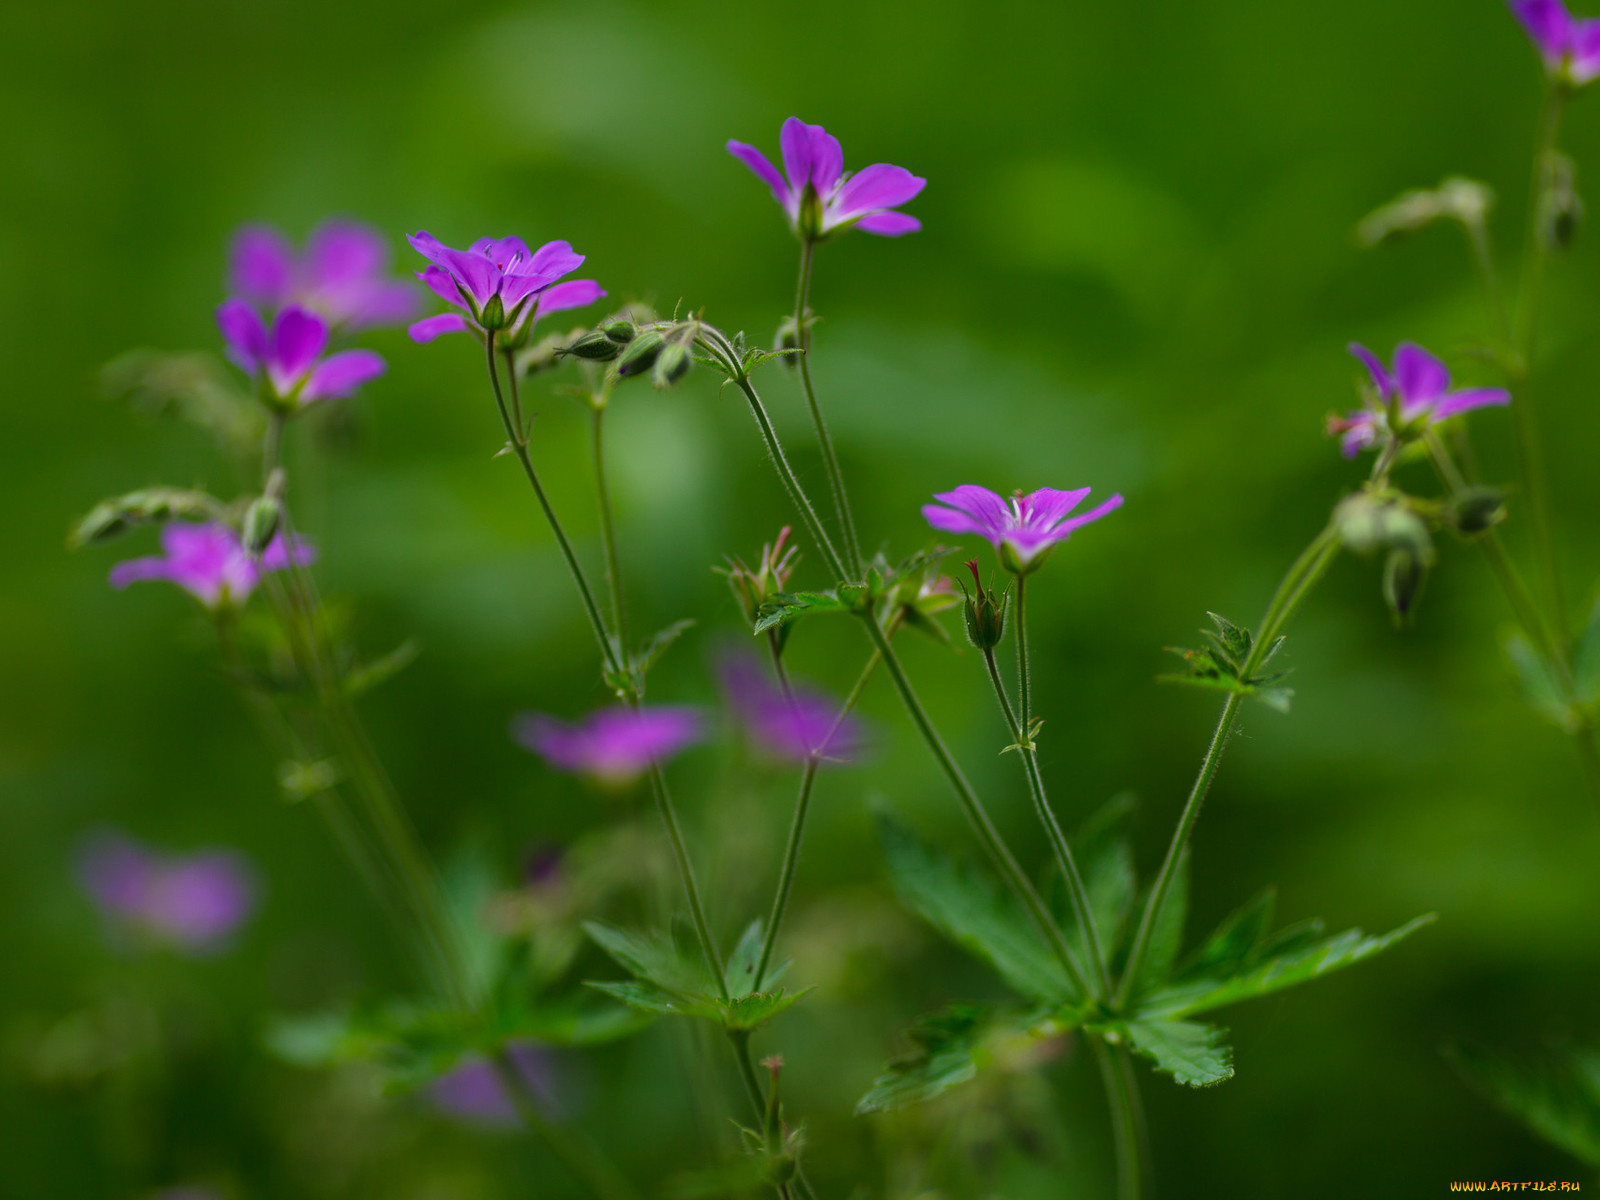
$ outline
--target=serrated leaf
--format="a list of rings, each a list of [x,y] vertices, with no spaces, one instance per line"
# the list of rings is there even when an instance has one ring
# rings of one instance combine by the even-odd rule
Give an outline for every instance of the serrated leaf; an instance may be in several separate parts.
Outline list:
[[[681,955],[669,934],[645,935],[597,921],[590,921],[583,924],[584,931],[616,962],[638,978],[648,981],[667,991],[682,992],[704,992],[710,982],[701,966]]]
[[[923,842],[887,815],[879,820],[879,833],[897,891],[905,903],[952,940],[991,964],[1005,981],[1024,996],[1053,1005],[1063,1005],[1080,999],[1071,981],[1030,919],[999,893],[993,883],[973,867],[957,864]]]
[[[716,1001],[705,995],[667,991],[649,982],[635,981],[586,981],[586,986],[601,992],[635,1009],[652,1014],[696,1017],[720,1022],[723,1014]]]
[[[1504,642],[1504,650],[1514,669],[1524,697],[1533,709],[1552,723],[1565,730],[1573,729],[1574,717],[1550,668],[1544,659],[1520,633],[1512,632],[1507,635]]]
[[[1207,611],[1207,615],[1213,623],[1215,631],[1202,631],[1217,649],[1219,658],[1237,674],[1242,668],[1249,656],[1253,646],[1252,633],[1247,629],[1237,625],[1219,614]]]
[[[921,1018],[907,1035],[916,1048],[911,1053],[889,1063],[886,1072],[875,1079],[870,1090],[856,1105],[856,1114],[890,1111],[927,1101],[952,1087],[972,1079],[978,1073],[973,1051],[980,1042],[989,1013],[984,1008],[968,1005],[956,1005]]]
[[[1232,975],[1252,958],[1268,937],[1276,907],[1276,890],[1268,887],[1249,903],[1229,916],[1181,969],[1179,978],[1214,978]]]
[[[682,619],[657,632],[641,650],[635,660],[634,669],[641,676],[650,670],[671,645],[697,623],[694,619]]]
[[[1139,1015],[1171,1019],[1202,1012],[1281,990],[1356,964],[1385,950],[1435,919],[1428,913],[1384,935],[1368,937],[1356,928],[1315,943],[1259,960],[1241,972],[1220,980],[1203,980],[1162,988],[1146,996],[1139,1006]]]
[[[754,993],[734,998],[722,1006],[724,1024],[727,1029],[738,1031],[750,1031],[758,1028],[792,1006],[813,989],[807,988],[790,994],[780,989],[774,991]]]
[[[529,1039],[548,1044],[581,1047],[599,1045],[629,1037],[652,1024],[651,1014],[639,1006],[587,1003],[576,996],[554,1003],[537,1004],[522,1011],[499,1032],[509,1039]]]
[[[730,995],[736,998],[748,995],[757,990],[759,982],[755,977],[763,944],[763,920],[757,918],[748,925],[727,961],[725,969],[725,976]]]
[[[759,634],[776,626],[803,616],[821,613],[849,611],[848,606],[831,592],[796,592],[776,594],[759,608],[753,632]]]
[[[1217,1027],[1197,1022],[1170,1020],[1133,1020],[1116,1026],[1136,1051],[1154,1062],[1156,1069],[1172,1075],[1176,1082],[1191,1087],[1212,1086],[1233,1077],[1232,1050],[1223,1040],[1226,1031]]]
[[[1576,1047],[1557,1047],[1537,1059],[1518,1063],[1475,1049],[1455,1049],[1447,1055],[1466,1078],[1502,1110],[1518,1120],[1543,1139],[1592,1166],[1600,1166],[1600,1052]]]

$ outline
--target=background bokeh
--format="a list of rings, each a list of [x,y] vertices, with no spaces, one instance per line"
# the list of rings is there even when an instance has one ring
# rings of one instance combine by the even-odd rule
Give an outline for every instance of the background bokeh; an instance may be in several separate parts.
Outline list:
[[[0,1195],[138,1197],[187,1180],[235,1197],[484,1198],[569,1194],[538,1148],[512,1134],[459,1129],[412,1101],[375,1099],[360,1072],[319,1076],[276,1063],[260,1046],[264,1018],[410,985],[407,958],[318,823],[279,800],[271,757],[214,668],[206,626],[173,588],[106,589],[105,570],[149,540],[67,556],[63,531],[99,497],[154,482],[240,487],[201,435],[98,398],[98,367],[129,347],[213,349],[227,237],[243,221],[273,221],[298,238],[325,215],[349,214],[399,235],[422,227],[457,245],[487,233],[570,239],[612,294],[706,307],[709,319],[766,340],[792,298],[795,251],[765,190],[721,149],[731,136],[774,150],[781,119],[796,113],[841,136],[849,166],[891,160],[928,177],[915,238],[848,237],[819,256],[816,375],[869,536],[906,552],[924,539],[918,504],[957,482],[1122,490],[1126,509],[1076,538],[1032,588],[1046,770],[1069,826],[1118,791],[1134,792],[1141,864],[1153,868],[1216,716],[1213,696],[1152,683],[1211,608],[1253,622],[1279,574],[1357,477],[1319,428],[1355,395],[1345,341],[1422,340],[1469,376],[1487,325],[1459,235],[1443,227],[1381,253],[1354,247],[1353,222],[1396,192],[1461,171],[1497,187],[1496,238],[1515,248],[1540,86],[1535,54],[1496,0],[949,3],[440,4],[61,0],[0,8],[0,355],[5,379],[0,464]],[[1343,560],[1294,628],[1294,713],[1250,709],[1196,837],[1195,921],[1206,926],[1271,882],[1283,917],[1383,929],[1436,910],[1438,925],[1373,964],[1229,1013],[1238,1077],[1200,1093],[1145,1075],[1160,1180],[1167,1195],[1417,1196],[1457,1178],[1576,1179],[1582,1169],[1494,1112],[1460,1082],[1439,1051],[1454,1039],[1516,1046],[1600,1032],[1600,835],[1563,737],[1524,708],[1498,646],[1508,616],[1479,558],[1448,544],[1414,630],[1391,628],[1372,561]],[[364,706],[412,813],[441,859],[472,848],[512,883],[529,852],[629,818],[629,805],[549,772],[507,739],[510,714],[530,706],[573,717],[603,700],[572,588],[500,439],[470,341],[414,347],[394,330],[367,338],[392,364],[324,437],[295,446],[322,584],[356,606],[356,637],[372,653],[415,635],[422,657]],[[868,765],[824,776],[792,914],[793,981],[820,989],[758,1040],[788,1058],[788,1098],[811,1125],[813,1175],[825,1195],[1104,1196],[1110,1187],[1108,1137],[1093,1066],[1076,1055],[953,1104],[890,1120],[849,1115],[914,1014],[997,986],[900,911],[886,885],[869,813],[875,798],[957,847],[961,818],[880,678],[863,703],[878,738]],[[714,703],[713,657],[739,624],[714,562],[751,553],[788,517],[745,410],[702,372],[671,394],[625,389],[614,411],[614,477],[638,626],[704,617],[652,681],[655,697]],[[257,863],[264,904],[229,953],[201,960],[137,954],[111,944],[71,870],[80,840],[107,824],[172,850],[232,845]],[[566,1105],[651,1193],[728,1142],[722,1056],[691,1103],[681,1033],[665,1028],[562,1063]],[[1596,327],[1600,250],[1584,237],[1553,273],[1541,387],[1575,611],[1600,571]],[[794,780],[723,743],[686,754],[673,771],[723,938],[766,906]],[[909,667],[976,780],[1029,860],[1045,858],[974,655],[907,641]],[[597,553],[580,410],[536,383],[537,457],[587,556]],[[855,630],[816,623],[794,639],[796,670],[842,690],[864,656]],[[772,367],[765,386],[807,478],[822,487],[793,380]],[[1484,413],[1473,429],[1492,478],[1510,474],[1506,413]],[[1586,170],[1600,146],[1600,111],[1577,104],[1566,141]],[[1027,1136],[988,1136],[997,1116]]]

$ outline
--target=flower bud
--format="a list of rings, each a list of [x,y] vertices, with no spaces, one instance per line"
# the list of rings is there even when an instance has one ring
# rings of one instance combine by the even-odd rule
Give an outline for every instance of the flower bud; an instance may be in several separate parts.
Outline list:
[[[632,341],[617,360],[616,369],[621,377],[630,377],[641,374],[650,369],[665,345],[664,337],[656,330],[646,330],[639,333]]]
[[[1458,533],[1468,536],[1484,532],[1505,519],[1505,496],[1501,489],[1483,486],[1473,486],[1462,489],[1451,498],[1447,511],[1447,518],[1450,524]]]
[[[565,354],[589,361],[607,362],[615,358],[621,353],[621,347],[606,334],[600,331],[590,331],[574,341],[566,348]]]
[[[1539,206],[1540,234],[1552,250],[1565,250],[1576,237],[1584,215],[1584,205],[1577,191],[1575,165],[1569,156],[1553,151],[1545,163]]]
[[[282,509],[279,500],[270,495],[264,495],[255,499],[248,508],[243,521],[242,538],[244,548],[253,557],[259,558],[276,535],[281,521]]]
[[[823,202],[814,184],[807,182],[800,197],[796,214],[797,232],[802,239],[808,241],[817,241],[821,236],[823,216]]]
[[[507,323],[506,311],[501,297],[497,291],[481,309],[478,316],[479,322],[486,331],[497,331],[506,327]]]
[[[687,347],[680,342],[674,342],[665,346],[656,358],[652,372],[652,381],[657,388],[666,388],[671,386],[688,373],[692,365],[692,357]]]
[[[1427,574],[1428,560],[1414,549],[1406,546],[1398,546],[1391,550],[1385,562],[1382,584],[1384,599],[1399,624],[1406,623],[1421,592]]]
[[[1426,523],[1396,495],[1381,495],[1368,491],[1360,491],[1345,497],[1335,509],[1334,518],[1341,540],[1346,547],[1357,553],[1367,553],[1377,548],[1403,546],[1411,547],[1431,562],[1432,548]]]
[[[611,341],[619,346],[629,344],[637,334],[637,329],[632,320],[620,317],[608,321],[600,327],[600,331]]]
[[[972,644],[980,650],[990,650],[1003,639],[1008,598],[1007,591],[997,593],[983,584],[976,559],[966,564],[975,581],[975,591],[966,595],[964,607],[964,621],[967,634]]]

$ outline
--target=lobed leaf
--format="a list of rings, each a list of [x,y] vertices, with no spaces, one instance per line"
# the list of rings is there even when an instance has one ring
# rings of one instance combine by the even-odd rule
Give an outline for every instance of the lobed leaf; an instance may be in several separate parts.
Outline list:
[[[1543,1139],[1592,1166],[1600,1167],[1600,1052],[1578,1047],[1555,1047],[1540,1059],[1518,1063],[1475,1049],[1454,1049],[1446,1054],[1464,1077],[1501,1109],[1518,1120]]]
[[[832,592],[807,592],[779,593],[760,607],[753,631],[758,634],[802,616],[820,613],[849,611],[849,606]]]
[[[1153,1061],[1157,1070],[1170,1074],[1178,1083],[1193,1087],[1207,1087],[1226,1081],[1234,1074],[1231,1048],[1223,1040],[1226,1031],[1203,1023],[1175,1020],[1132,1020],[1112,1027],[1124,1035],[1135,1050]]]
[[[909,1054],[890,1062],[885,1072],[874,1080],[871,1088],[856,1105],[856,1114],[891,1111],[921,1103],[975,1077],[978,1069],[974,1054],[991,1016],[987,1010],[973,1005],[954,1005],[944,1010],[921,1018],[907,1035],[916,1048]]]

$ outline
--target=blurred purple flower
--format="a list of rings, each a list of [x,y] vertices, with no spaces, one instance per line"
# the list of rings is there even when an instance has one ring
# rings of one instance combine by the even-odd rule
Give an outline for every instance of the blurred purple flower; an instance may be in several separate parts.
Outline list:
[[[520,238],[482,238],[465,251],[446,247],[425,230],[409,236],[410,244],[431,264],[417,275],[437,296],[468,314],[446,313],[414,323],[408,331],[413,340],[422,344],[446,333],[492,329],[516,335],[541,315],[591,304],[607,294],[594,280],[555,281],[577,269],[586,260],[565,241],[551,241],[532,252]]]
[[[224,605],[242,605],[258,584],[262,572],[281,570],[290,566],[288,549],[282,533],[272,539],[258,562],[252,559],[231,527],[217,523],[200,525],[174,522],[164,526],[160,534],[164,555],[130,560],[117,564],[110,572],[109,583],[118,590],[138,581],[163,580],[177,584],[211,610]],[[298,537],[295,542],[295,562],[302,565],[314,561],[315,549]]]
[[[1600,19],[1575,19],[1561,0],[1511,0],[1511,9],[1534,42],[1551,74],[1574,85],[1583,85],[1600,76]]]
[[[843,702],[821,691],[804,686],[792,686],[792,697],[769,678],[760,663],[752,656],[737,651],[726,656],[719,665],[719,675],[729,707],[753,743],[770,757],[799,762],[815,753],[830,761],[847,762],[858,754],[865,739],[860,721],[847,715],[835,727]]]
[[[1123,504],[1123,496],[1115,494],[1094,508],[1075,516],[1069,516],[1093,489],[1087,487],[1066,491],[1044,487],[1026,495],[1017,492],[1008,500],[984,487],[967,484],[947,493],[934,494],[943,505],[924,505],[923,516],[932,526],[945,532],[979,534],[992,542],[1007,569],[1025,573],[1053,545],[1068,538],[1073,531],[1114,511]]]
[[[417,298],[413,285],[387,276],[389,252],[386,240],[372,227],[349,221],[329,221],[314,229],[301,256],[277,229],[262,225],[244,227],[235,235],[230,252],[229,292],[269,311],[296,304],[317,312],[331,324],[353,329],[406,322],[416,312]]]
[[[208,851],[186,856],[165,856],[119,833],[110,832],[93,835],[80,850],[77,866],[80,882],[104,914],[118,925],[191,954],[214,952],[254,912],[256,891],[253,873],[241,856],[227,850]]]
[[[882,236],[901,236],[921,229],[919,219],[892,210],[918,196],[926,181],[901,167],[876,163],[852,175],[844,172],[841,144],[820,125],[809,125],[792,116],[782,126],[780,142],[785,171],[782,175],[758,148],[732,139],[725,146],[770,188],[775,199],[782,205],[796,234],[817,239],[853,227]]]
[[[654,762],[662,762],[684,748],[704,739],[701,714],[693,708],[669,706],[644,707],[636,710],[620,705],[594,712],[580,723],[571,724],[540,713],[523,713],[513,721],[512,736],[520,745],[542,756],[553,768],[586,775],[608,784],[619,785],[633,781]]]
[[[1351,343],[1347,349],[1367,367],[1380,404],[1387,406],[1397,402],[1401,426],[1427,426],[1479,407],[1509,405],[1512,396],[1504,389],[1480,388],[1450,391],[1451,374],[1440,360],[1415,343],[1401,343],[1394,352],[1394,371],[1388,370],[1377,356],[1361,344]],[[1380,433],[1388,430],[1390,414],[1385,410],[1368,408],[1328,420],[1328,434],[1339,434],[1343,455],[1353,457],[1376,442]]]
[[[515,1126],[519,1119],[516,1106],[494,1065],[485,1058],[472,1057],[432,1083],[428,1089],[429,1099],[438,1110],[469,1124],[493,1127]],[[528,1042],[508,1046],[508,1054],[517,1072],[538,1100],[547,1117],[556,1115],[554,1065],[549,1051]]]
[[[294,304],[279,310],[270,329],[255,308],[242,299],[232,298],[217,308],[216,317],[232,361],[253,377],[263,371],[273,399],[295,409],[320,400],[346,396],[385,371],[385,361],[373,351],[362,349],[346,350],[321,359],[329,337],[328,324],[314,312]]]

